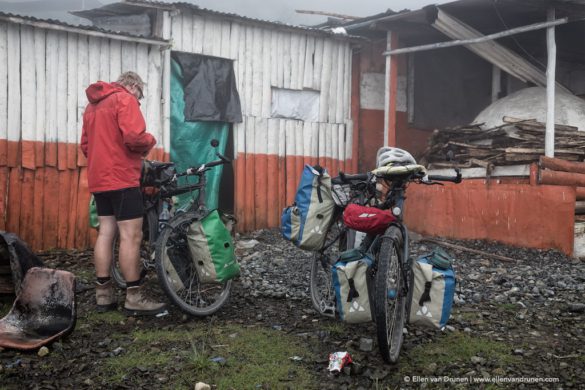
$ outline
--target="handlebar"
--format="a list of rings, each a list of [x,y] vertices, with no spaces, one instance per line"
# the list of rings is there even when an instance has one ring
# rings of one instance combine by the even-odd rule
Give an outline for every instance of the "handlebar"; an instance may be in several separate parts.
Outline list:
[[[351,184],[351,182],[360,181],[366,181],[370,178],[368,174],[346,174],[341,171],[339,171],[339,176],[337,177],[332,178],[332,184],[337,184],[341,185],[346,184]]]
[[[216,156],[220,159],[206,163],[205,163],[197,167],[193,167],[189,168],[185,171],[184,175],[188,176],[191,175],[196,175],[201,174],[206,171],[210,168],[220,165],[227,164],[231,163],[231,160],[223,155],[217,151]],[[176,176],[181,176],[180,174]]]
[[[461,169],[455,168],[456,174],[456,176],[451,176],[433,175],[429,175],[428,177],[428,182],[439,181],[452,182],[457,184],[462,182],[462,176],[460,170]]]

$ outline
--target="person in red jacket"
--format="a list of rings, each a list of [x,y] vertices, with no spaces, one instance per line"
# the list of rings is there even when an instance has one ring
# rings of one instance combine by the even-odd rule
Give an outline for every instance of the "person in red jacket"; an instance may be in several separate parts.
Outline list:
[[[94,250],[94,258],[97,281],[96,290],[97,311],[104,311],[117,309],[116,295],[110,275],[110,267],[113,260],[112,244],[117,231],[120,237],[119,260],[121,271],[127,283],[126,297],[124,307],[128,315],[153,315],[165,310],[165,304],[154,302],[146,297],[142,288],[140,270],[140,247],[142,239],[143,207],[140,179],[142,160],[156,143],[155,137],[146,132],[146,125],[139,106],[139,101],[143,96],[144,83],[138,74],[131,72],[124,72],[114,84],[99,81],[87,87],[86,92],[89,103],[84,111],[81,149],[88,162],[88,186],[95,199],[99,223],[99,231]]]

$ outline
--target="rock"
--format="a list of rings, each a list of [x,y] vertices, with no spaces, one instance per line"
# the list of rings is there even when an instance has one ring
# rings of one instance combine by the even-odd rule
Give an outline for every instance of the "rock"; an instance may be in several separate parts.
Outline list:
[[[470,333],[472,332],[471,328],[467,327],[465,327],[463,331],[466,333]]]
[[[429,373],[433,373],[437,370],[438,364],[434,362],[428,364],[427,369]]]
[[[83,383],[88,386],[92,386],[94,383],[92,379],[91,378],[87,378]]]
[[[119,348],[114,349],[112,352],[114,356],[118,356],[119,355],[123,352],[124,352],[124,349],[121,347],[117,347]]]
[[[373,339],[369,338],[362,338],[364,337],[360,338],[359,346],[359,350],[365,352],[371,352],[373,349]]]
[[[559,365],[559,368],[564,369],[570,366],[569,365],[569,364],[565,362],[561,362]]]
[[[446,325],[445,328],[448,331],[453,332],[457,329],[456,328],[450,325]]]
[[[475,364],[478,364],[483,365],[485,363],[485,359],[481,357],[477,356],[472,356],[471,358],[471,362]]]
[[[211,386],[203,382],[197,382],[195,385],[194,390],[211,390]]]
[[[585,312],[585,304],[581,303],[570,303],[568,306],[568,311],[576,313],[581,313]]]
[[[260,242],[254,239],[250,239],[252,240],[241,240],[236,243],[236,247],[240,249],[251,249],[255,247]]]
[[[43,357],[49,354],[49,349],[45,346],[44,346],[39,349],[37,354],[39,357]]]
[[[526,352],[522,349],[514,349],[513,354],[516,355],[524,355],[525,353]]]

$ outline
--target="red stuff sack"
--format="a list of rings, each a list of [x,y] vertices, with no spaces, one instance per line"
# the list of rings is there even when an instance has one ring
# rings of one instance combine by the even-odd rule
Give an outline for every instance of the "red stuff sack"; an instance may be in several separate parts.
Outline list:
[[[384,232],[391,222],[395,221],[396,219],[389,210],[382,210],[377,208],[358,205],[359,204],[350,204],[345,209],[343,215],[343,220],[346,226],[354,230],[370,234],[380,234]]]

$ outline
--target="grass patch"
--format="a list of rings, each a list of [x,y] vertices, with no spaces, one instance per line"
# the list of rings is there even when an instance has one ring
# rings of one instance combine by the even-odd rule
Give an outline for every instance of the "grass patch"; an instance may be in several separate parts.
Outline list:
[[[117,310],[100,313],[94,310],[90,310],[84,318],[84,322],[92,326],[101,324],[105,324],[114,325],[126,320],[127,317],[124,314]]]
[[[323,325],[323,330],[327,331],[330,335],[335,337],[347,334],[347,331],[345,327],[345,324],[341,322],[330,322],[332,323],[327,323]]]
[[[405,375],[419,375],[432,374],[434,373],[423,371],[432,363],[436,363],[440,367],[467,365],[473,356],[479,356],[499,367],[507,367],[519,363],[521,358],[512,354],[512,347],[505,343],[475,336],[471,336],[463,333],[455,332],[441,335],[433,340],[432,342],[419,345],[410,350],[401,359],[401,366],[398,374],[394,376],[394,379],[398,379]]]
[[[310,365],[291,360],[291,356],[301,356],[305,361],[312,362],[312,357],[296,337],[275,330],[252,327],[246,328],[233,325],[219,328],[212,325],[202,323],[189,330],[139,330],[131,333],[132,343],[123,346],[126,350],[119,355],[107,358],[101,368],[101,377],[105,384],[114,386],[123,383],[134,376],[149,375],[155,383],[161,375],[166,377],[163,387],[192,389],[194,383],[202,381],[221,389],[283,388],[289,385],[295,388],[315,388],[316,384]],[[218,363],[210,360],[218,357],[226,359]],[[140,372],[148,370],[147,375]]]

